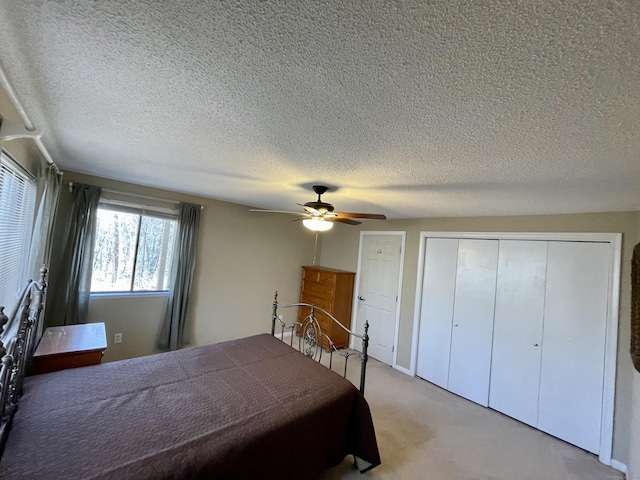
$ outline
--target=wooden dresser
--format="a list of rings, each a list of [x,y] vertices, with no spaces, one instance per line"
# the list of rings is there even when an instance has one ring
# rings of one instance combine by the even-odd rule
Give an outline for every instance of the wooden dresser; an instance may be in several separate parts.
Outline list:
[[[346,328],[350,328],[353,297],[353,290],[355,273],[345,271],[313,266],[302,266],[302,282],[300,302],[314,305],[327,311],[343,324]],[[346,348],[349,342],[348,333],[320,312],[316,312],[316,317],[323,332],[331,338],[337,348]],[[310,307],[301,307],[297,316],[300,322],[309,315]],[[328,344],[324,344],[325,348],[328,348]]]
[[[50,327],[45,330],[33,357],[30,373],[34,375],[72,368],[94,365],[101,363],[103,353],[107,346],[105,328],[105,323],[88,323],[58,327]]]

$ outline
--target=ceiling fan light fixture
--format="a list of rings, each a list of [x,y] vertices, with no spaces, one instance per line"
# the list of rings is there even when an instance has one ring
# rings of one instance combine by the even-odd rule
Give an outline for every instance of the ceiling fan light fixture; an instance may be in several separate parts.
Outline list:
[[[250,211],[273,213],[288,214],[297,216],[297,220],[301,219],[305,227],[315,232],[321,232],[330,230],[333,226],[334,222],[350,225],[359,225],[362,223],[356,219],[365,219],[386,220],[386,216],[382,214],[376,214],[345,212],[334,212],[334,205],[322,201],[321,196],[329,189],[325,186],[315,185],[313,187],[314,192],[318,194],[318,199],[314,202],[307,202],[303,204],[296,204],[304,208],[304,212],[299,212],[276,210],[250,209]]]
[[[333,227],[333,223],[326,220],[322,218],[308,218],[302,220],[303,225],[307,228],[313,231],[320,232],[329,230]]]

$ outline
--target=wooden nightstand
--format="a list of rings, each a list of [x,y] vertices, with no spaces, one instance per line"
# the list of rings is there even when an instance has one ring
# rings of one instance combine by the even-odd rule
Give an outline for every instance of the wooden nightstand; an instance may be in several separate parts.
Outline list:
[[[94,365],[101,363],[102,357],[107,345],[105,327],[105,323],[90,323],[60,327],[50,327],[45,330],[34,354],[30,372],[33,375],[51,372],[66,369]]]

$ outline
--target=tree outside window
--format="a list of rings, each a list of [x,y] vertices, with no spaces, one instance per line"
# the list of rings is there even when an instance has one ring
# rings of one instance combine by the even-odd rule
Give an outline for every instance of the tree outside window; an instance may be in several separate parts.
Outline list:
[[[171,266],[173,244],[177,220],[109,209],[100,207],[98,212],[91,289],[92,293],[107,292],[157,291],[168,290]]]

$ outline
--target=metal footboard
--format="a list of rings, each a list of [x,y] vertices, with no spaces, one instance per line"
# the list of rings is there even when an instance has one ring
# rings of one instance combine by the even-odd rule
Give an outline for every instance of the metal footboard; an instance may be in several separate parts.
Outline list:
[[[369,324],[365,320],[363,336],[347,328],[332,315],[323,309],[314,305],[306,303],[279,304],[277,300],[278,294],[276,290],[274,297],[272,312],[272,319],[271,334],[276,336],[276,321],[281,327],[280,338],[284,339],[285,330],[291,330],[290,344],[293,348],[293,338],[298,332],[298,350],[314,360],[321,362],[324,348],[328,348],[329,362],[329,368],[332,369],[334,353],[344,358],[344,371],[343,375],[346,379],[348,362],[350,356],[357,356],[361,361],[360,384],[359,391],[364,395],[368,356],[367,352],[369,340],[368,332]],[[354,337],[362,340],[362,352],[340,351],[328,335],[323,332],[315,316],[316,311],[320,312],[349,334],[349,338]],[[278,309],[298,308],[300,307],[310,307],[310,313],[301,321],[296,321],[288,325],[281,319],[278,313]]]

